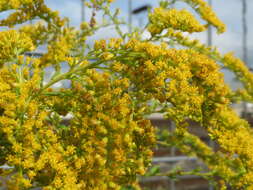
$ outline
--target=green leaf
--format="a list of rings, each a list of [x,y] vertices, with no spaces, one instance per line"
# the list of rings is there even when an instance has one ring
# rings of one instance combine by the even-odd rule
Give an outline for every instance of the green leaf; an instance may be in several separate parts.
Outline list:
[[[145,175],[145,176],[150,177],[150,176],[154,176],[160,172],[160,166],[153,166]]]

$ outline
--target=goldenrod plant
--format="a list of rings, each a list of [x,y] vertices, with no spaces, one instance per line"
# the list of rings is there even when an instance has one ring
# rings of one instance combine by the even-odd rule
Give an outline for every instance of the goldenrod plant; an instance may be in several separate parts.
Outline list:
[[[223,56],[216,50],[186,36],[186,33],[204,32],[210,25],[216,27],[219,34],[225,31],[225,26],[216,16],[209,5],[203,0],[178,0],[187,4],[200,15],[201,22],[186,9],[178,10],[171,6],[178,1],[161,1],[159,7],[149,11],[149,24],[143,29],[128,33],[121,30],[122,23],[118,16],[119,11],[111,12],[110,7],[111,0],[91,0],[86,4],[93,12],[89,22],[81,23],[79,28],[70,27],[68,18],[61,18],[58,12],[51,10],[43,0],[0,0],[0,12],[8,11],[8,15],[0,21],[0,164],[7,167],[0,168],[0,174],[7,181],[6,188],[10,190],[24,190],[38,188],[45,190],[111,190],[140,189],[137,177],[146,173],[152,158],[152,150],[156,144],[163,146],[175,146],[185,154],[198,157],[208,166],[209,171],[205,173],[197,171],[188,172],[178,171],[170,171],[153,175],[175,176],[191,174],[203,176],[218,189],[253,189],[253,132],[248,122],[240,118],[231,107],[232,102],[253,101],[253,76],[244,63],[230,53]],[[147,117],[153,113],[161,113],[176,124],[176,130],[156,139],[156,131]],[[188,120],[194,121],[207,130],[211,139],[219,144],[219,150],[214,150],[188,131]],[[98,29],[102,30],[109,26],[114,26],[119,38],[97,40],[91,48],[86,41],[94,35]],[[243,85],[242,89],[234,91],[224,82],[221,66],[233,71]],[[40,47],[46,47],[46,52],[40,57],[33,56],[32,52]],[[100,24],[96,21],[96,11],[102,12],[107,21]],[[56,89],[54,85],[65,80],[69,81],[70,87]],[[54,73],[48,80],[45,73],[49,67]],[[142,39],[143,31],[149,31],[151,37]],[[67,72],[62,72],[63,64],[68,64]]]

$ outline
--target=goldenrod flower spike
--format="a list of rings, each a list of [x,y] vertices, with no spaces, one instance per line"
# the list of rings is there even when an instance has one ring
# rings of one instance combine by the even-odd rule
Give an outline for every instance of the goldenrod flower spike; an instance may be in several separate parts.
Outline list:
[[[203,0],[180,0],[187,3],[200,15],[203,20],[207,21],[207,23],[212,25],[217,28],[217,32],[220,33],[224,33],[226,29],[226,27],[224,23],[220,20],[214,12],[213,13],[212,7],[209,6],[208,3]]]
[[[171,9],[167,10],[163,8],[155,8],[153,13],[149,13],[150,24],[148,28],[149,31],[152,35],[161,33],[164,29],[166,29],[173,28],[173,29],[191,33],[196,32],[201,32],[205,30],[206,28],[200,24],[192,14],[188,11],[184,9],[183,10]]]
[[[89,5],[94,11],[93,22],[98,9],[111,19],[100,26],[83,22],[79,29],[68,26],[68,19],[59,17],[59,13],[48,8],[43,0],[2,0],[0,4],[0,11],[12,10],[0,23],[5,28],[0,33],[0,165],[7,165],[11,167],[0,171],[0,175],[7,180],[7,189],[20,190],[31,189],[39,187],[45,190],[121,190],[125,187],[139,188],[137,177],[145,174],[151,163],[154,146],[156,142],[156,133],[148,117],[152,113],[162,113],[165,118],[175,122],[177,128],[158,143],[164,146],[176,146],[183,153],[196,156],[202,160],[211,171],[205,173],[192,171],[191,174],[200,175],[213,182],[218,189],[226,189],[228,185],[234,190],[245,189],[251,190],[253,182],[253,132],[248,123],[237,115],[231,108],[231,101],[245,99],[253,101],[253,75],[242,62],[231,54],[222,55],[214,48],[205,46],[198,41],[185,37],[184,33],[203,32],[210,23],[218,28],[218,32],[223,32],[225,27],[214,14],[204,0],[183,0],[192,6],[208,24],[203,26],[189,11],[173,9],[165,6],[156,8],[149,15],[148,29],[152,35],[149,39],[141,40],[141,33],[138,29],[134,34],[127,34],[120,30],[119,12],[110,13],[109,5],[113,0],[92,0]],[[196,122],[207,131],[211,139],[220,145],[216,152],[188,131],[189,120]],[[97,31],[113,24],[120,37],[109,39],[99,39],[91,46],[85,42]],[[235,92],[225,83],[221,69],[221,64],[232,71],[243,84],[242,91]],[[46,46],[46,52],[40,57],[26,55],[42,45]],[[26,20],[39,19],[38,23],[26,25]],[[171,44],[181,45],[185,48],[172,48]],[[68,87],[57,85],[61,82],[68,82]],[[49,68],[54,71],[51,77],[47,75]],[[168,175],[170,171],[158,175]],[[11,178],[5,177],[11,174]]]

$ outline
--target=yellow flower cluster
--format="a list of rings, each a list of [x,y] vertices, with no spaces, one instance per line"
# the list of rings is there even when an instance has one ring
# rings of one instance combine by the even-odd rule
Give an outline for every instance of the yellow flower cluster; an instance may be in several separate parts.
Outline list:
[[[10,9],[17,9],[21,7],[22,5],[26,5],[31,3],[34,1],[32,0],[9,0],[11,1],[7,0],[4,0],[0,2],[0,11],[4,11]]]
[[[20,76],[23,82],[14,87],[10,86],[17,82],[13,74],[16,69],[20,70],[22,66],[12,66],[11,71],[5,67],[0,71],[0,107],[2,111],[0,118],[0,122],[2,141],[10,145],[1,147],[0,163],[20,168],[18,172],[14,174],[9,182],[8,189],[32,188],[36,184],[45,187],[42,189],[88,189],[92,190],[97,189],[120,189],[121,185],[135,184],[137,174],[144,174],[152,155],[151,149],[155,141],[154,132],[150,122],[142,118],[137,118],[134,114],[139,111],[133,105],[132,99],[127,93],[129,83],[127,78],[114,80],[108,73],[100,74],[94,70],[89,70],[79,81],[74,83],[72,89],[61,89],[62,96],[48,96],[42,95],[32,100],[30,96],[37,92],[41,79],[40,67],[30,68],[34,75],[29,80],[25,80],[25,74]],[[60,117],[70,112],[73,116],[68,125],[62,125]],[[47,93],[51,92],[50,88]]]
[[[18,32],[14,30],[10,30],[8,31],[1,31],[0,34],[0,40],[1,38],[0,45],[1,52],[0,57],[0,69],[3,65],[3,64],[14,60],[18,58],[18,54],[19,55],[26,51],[30,51],[34,49],[33,43],[29,37],[23,33]]]
[[[15,26],[16,24],[20,24],[33,19],[37,17],[45,21],[49,24],[50,27],[56,27],[63,26],[65,21],[65,20],[60,18],[58,13],[57,11],[53,11],[45,5],[44,0],[37,0],[33,1],[29,0],[15,0],[7,1],[3,0],[5,1],[1,1],[0,7],[0,11],[11,10],[16,9],[16,11],[12,12],[7,18],[0,20],[0,26],[4,26],[11,27]]]
[[[126,91],[129,87],[129,83],[127,78],[113,81],[108,73],[100,74],[94,70],[90,70],[78,83],[73,84],[73,89],[61,90],[62,95],[72,93],[72,97],[42,96],[31,99],[31,95],[37,92],[40,82],[41,70],[35,66],[33,73],[33,77],[29,80],[25,80],[25,72],[20,79],[20,83],[13,88],[11,85],[18,82],[12,74],[21,69],[21,67],[12,66],[12,70],[8,70],[6,66],[1,70],[0,85],[1,94],[0,101],[0,107],[3,112],[0,117],[1,135],[10,146],[7,147],[3,146],[3,153],[0,160],[4,160],[2,164],[6,164],[19,168],[19,172],[13,176],[9,184],[8,189],[18,189],[34,187],[34,181],[46,189],[120,189],[120,185],[135,184],[137,174],[144,174],[146,168],[150,162],[152,154],[151,148],[154,143],[154,131],[149,121],[142,118],[135,118],[134,113],[138,111],[132,104],[131,98]],[[70,111],[73,116],[68,126],[61,124],[59,118],[60,115],[65,115]]]
[[[224,55],[222,60],[224,65],[225,66],[229,69],[233,71],[239,80],[243,83],[245,88],[250,95],[253,96],[253,75],[249,70],[247,66],[246,66],[244,62],[237,58],[231,53],[227,53],[229,54]]]
[[[202,158],[209,167],[214,171],[214,175],[220,177],[236,189],[247,187],[252,183],[252,174],[253,168],[251,168],[252,157],[251,148],[253,133],[246,122],[242,120],[229,108],[231,91],[224,82],[223,76],[218,65],[209,57],[193,50],[185,50],[169,49],[162,45],[157,45],[147,42],[140,42],[133,39],[128,42],[125,47],[129,52],[133,51],[136,55],[135,59],[130,62],[136,62],[136,65],[129,65],[127,61],[116,62],[113,68],[121,68],[114,71],[125,73],[129,77],[134,91],[139,93],[135,95],[140,100],[148,102],[154,98],[159,100],[167,117],[175,121],[178,127],[185,133],[187,132],[187,127],[179,127],[189,119],[199,122],[201,126],[207,129],[211,137],[219,143],[221,150],[217,153],[212,152],[206,145],[202,144],[197,137],[191,138],[191,143],[195,143],[195,147],[203,148],[202,152],[191,148],[193,144],[189,145],[189,141],[185,141],[186,144],[181,144],[180,149],[184,152],[190,154],[194,154]],[[142,112],[148,114],[151,109],[145,108]],[[209,153],[205,155],[205,147]],[[244,170],[246,164],[248,171]],[[226,60],[227,63],[234,60]],[[236,134],[236,130],[242,131]],[[239,176],[243,173],[244,178]],[[179,137],[174,137],[177,141]],[[238,145],[239,141],[242,144]]]
[[[235,189],[252,189],[252,153],[251,148],[253,132],[246,121],[240,119],[229,106],[231,100],[241,100],[239,96],[243,99],[252,102],[252,74],[242,61],[230,53],[223,56],[215,49],[206,46],[195,40],[191,40],[187,37],[184,36],[182,32],[169,29],[167,33],[163,36],[169,38],[180,45],[191,48],[209,57],[208,59],[212,59],[221,63],[227,68],[231,70],[242,83],[244,85],[244,89],[234,92],[232,92],[224,83],[222,75],[219,73],[217,65],[213,61],[211,69],[209,64],[211,63],[200,66],[199,68],[191,67],[191,69],[195,70],[194,75],[203,79],[196,83],[190,83],[193,84],[197,84],[201,94],[204,93],[204,100],[201,107],[203,119],[201,123],[205,127],[206,127],[211,137],[217,141],[221,148],[221,154],[223,161],[219,157],[219,162],[210,165],[210,163],[206,162],[212,170],[216,172],[220,176]],[[193,153],[189,146],[186,146],[187,149],[183,152],[189,153]],[[173,116],[175,119],[179,117],[180,113],[176,112]],[[205,63],[200,59],[195,63]],[[215,71],[212,75],[209,71],[210,69]],[[180,149],[183,150],[184,145],[180,145]],[[226,185],[223,184],[223,189],[226,189]],[[200,58],[202,55],[195,56]],[[181,122],[184,121],[181,117]],[[186,62],[190,63],[188,59]],[[175,95],[179,93],[176,91]],[[180,128],[180,122],[178,126]],[[199,154],[198,157],[202,157]],[[203,87],[198,86],[203,85]]]
[[[47,63],[47,65],[51,65],[58,64],[62,62],[68,60],[66,59],[71,59],[70,57],[75,44],[77,43],[77,37],[76,39],[77,34],[76,32],[70,29],[65,29],[65,30],[63,33],[65,34],[58,37],[53,41],[49,42],[48,47],[48,52],[42,56],[41,60],[43,63]]]
[[[44,44],[44,42],[51,38],[50,37],[48,29],[43,23],[37,23],[33,25],[25,25],[19,28],[19,31],[25,34],[30,37],[34,44],[37,46]]]
[[[226,27],[225,25],[217,16],[213,11],[211,7],[208,4],[208,3],[202,0],[182,0],[190,5],[200,14],[201,18],[208,22],[208,24],[210,24],[216,27],[219,34],[225,32]]]
[[[165,29],[174,28],[172,29],[180,30],[186,32],[192,33],[195,32],[201,32],[205,30],[205,27],[201,25],[193,15],[188,11],[184,9],[183,10],[171,9],[168,10],[163,8],[155,8],[153,13],[150,13],[149,16],[150,23],[148,29],[149,31],[152,35],[159,34]]]
[[[167,37],[174,40],[174,41],[180,45],[188,47],[193,49],[201,53],[206,55],[211,58],[223,64],[226,68],[230,70],[235,74],[237,78],[243,85],[245,89],[241,89],[237,91],[232,93],[231,96],[235,96],[232,99],[236,101],[239,100],[244,100],[252,102],[253,94],[253,85],[252,83],[253,75],[244,63],[239,59],[234,56],[233,53],[228,53],[224,55],[220,54],[217,49],[212,47],[208,47],[204,44],[201,43],[197,40],[192,40],[188,37],[183,35],[183,33],[172,29],[170,29],[165,35],[165,37]]]
[[[199,157],[211,170],[209,176],[213,180],[221,179],[217,184],[223,190],[228,183],[233,189],[253,189],[253,153],[251,149],[253,142],[253,132],[248,123],[238,117],[230,107],[231,101],[235,93],[225,83],[218,62],[222,63],[236,74],[246,88],[241,92],[242,97],[252,100],[253,92],[252,75],[239,59],[230,54],[223,56],[216,51],[184,36],[182,32],[200,32],[207,29],[185,10],[157,8],[149,15],[150,21],[148,28],[153,36],[142,42],[136,33],[129,40],[123,39],[97,40],[92,49],[87,49],[85,41],[97,28],[82,24],[80,31],[65,25],[67,21],[60,18],[56,12],[50,10],[42,0],[30,1],[11,0],[0,2],[0,10],[17,9],[5,19],[0,21],[1,26],[11,27],[37,17],[46,22],[33,25],[25,25],[16,30],[11,29],[0,32],[0,154],[0,165],[6,164],[12,167],[4,171],[0,169],[0,175],[12,174],[11,179],[7,177],[8,189],[20,190],[41,187],[45,190],[59,189],[66,190],[119,190],[123,187],[130,185],[137,188],[136,179],[138,175],[143,175],[150,163],[155,139],[155,133],[150,121],[146,119],[149,114],[159,112],[175,122],[176,128],[166,141],[178,147],[182,152]],[[223,32],[224,26],[213,13],[208,5],[203,0],[185,0],[209,23],[217,27],[219,32]],[[219,144],[219,150],[215,152],[197,137],[189,133],[187,124],[189,120],[196,122],[207,130],[211,138]],[[24,53],[46,43],[49,51],[39,58],[24,57]],[[91,1],[93,9],[102,9],[108,15],[108,7],[102,8],[111,0]],[[164,37],[189,48],[185,49],[176,49],[164,44]],[[55,89],[50,88],[55,84],[67,79],[70,83],[70,88]],[[55,73],[45,85],[45,72],[48,67],[54,68]],[[69,70],[61,74],[62,63],[68,62]],[[159,44],[151,40],[161,40],[163,43]],[[163,30],[167,30],[166,35],[161,34]],[[69,120],[63,120],[66,115]]]
[[[103,8],[101,7],[105,5],[103,4],[109,4],[115,1],[113,0],[90,0],[92,1],[88,2],[85,3],[87,7],[88,6],[90,8],[94,8],[95,6],[96,9],[101,8]]]

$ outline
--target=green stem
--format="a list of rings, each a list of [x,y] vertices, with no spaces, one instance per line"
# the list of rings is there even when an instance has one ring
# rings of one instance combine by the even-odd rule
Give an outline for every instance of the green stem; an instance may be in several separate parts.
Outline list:
[[[103,7],[105,15],[108,15],[110,19],[113,23],[115,25],[115,29],[118,34],[119,34],[122,39],[126,38],[124,36],[124,35],[119,26],[119,22],[116,17],[116,15],[114,16],[112,15],[108,8],[109,7]]]
[[[54,84],[62,80],[66,79],[73,74],[80,72],[80,71],[84,72],[89,69],[95,68],[98,64],[99,65],[105,61],[98,61],[93,63],[88,65],[89,66],[80,66],[72,69],[68,72],[64,73],[54,77],[54,79],[53,79],[49,82],[42,88],[40,89],[39,93],[40,93]]]
[[[187,171],[183,171],[177,170],[179,171],[174,171],[163,173],[159,173],[155,175],[158,176],[165,176],[174,178],[176,176],[184,176],[189,175],[200,176],[206,179],[208,179],[212,177],[214,175],[210,172],[204,173],[205,172],[201,173],[203,172],[190,171],[186,172]]]
[[[171,147],[171,145],[165,142],[161,141],[157,141],[156,140],[157,144],[164,146]]]

